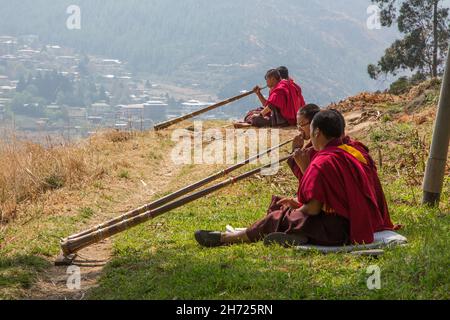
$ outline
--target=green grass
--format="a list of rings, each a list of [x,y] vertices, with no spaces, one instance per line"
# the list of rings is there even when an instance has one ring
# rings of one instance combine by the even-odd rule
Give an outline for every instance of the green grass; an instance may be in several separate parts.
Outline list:
[[[75,216],[40,216],[29,223],[10,227],[2,236],[0,240],[0,299],[14,299],[23,295],[25,291],[31,287],[36,280],[39,274],[51,266],[51,259],[59,253],[59,239],[76,231],[76,223],[86,220],[82,213]]]
[[[98,286],[88,296],[93,299],[450,299],[450,283],[449,275],[450,259],[449,249],[450,205],[450,177],[446,178],[442,195],[441,210],[419,206],[422,194],[420,182],[423,177],[424,167],[420,160],[426,159],[429,146],[421,146],[422,136],[418,135],[416,128],[408,124],[384,123],[380,129],[375,129],[369,138],[369,146],[374,150],[380,148],[383,159],[383,167],[380,171],[380,177],[383,182],[393,222],[404,226],[400,232],[409,239],[409,246],[388,250],[378,259],[340,254],[324,255],[274,247],[265,247],[260,243],[210,249],[199,248],[192,234],[198,229],[223,230],[227,224],[240,227],[246,227],[265,214],[272,194],[283,195],[293,195],[296,190],[296,182],[286,168],[275,178],[251,179],[228,188],[176,210],[118,236],[114,245],[114,258],[107,266]],[[381,268],[381,290],[368,290],[366,282],[368,277],[367,268],[375,264]],[[431,128],[422,128],[421,133],[427,135],[423,141],[430,141]]]
[[[90,207],[74,208],[73,213],[65,212],[64,214],[50,215],[44,214],[40,208],[34,208],[30,206],[19,221],[16,221],[0,231],[0,299],[16,299],[24,296],[40,275],[52,266],[54,259],[60,252],[60,248],[59,243],[61,239],[92,225],[89,220],[95,215],[96,211]],[[105,210],[106,207],[96,205],[101,209]]]
[[[119,173],[118,177],[122,179],[128,179],[130,178],[130,174],[128,170],[121,170]]]
[[[409,247],[388,250],[385,255],[377,259],[339,254],[327,255],[304,253],[278,247],[264,247],[262,243],[210,249],[199,248],[192,235],[196,229],[223,230],[228,223],[234,226],[246,226],[264,215],[272,194],[281,193],[281,186],[286,189],[285,183],[279,185],[276,179],[262,180],[252,179],[185,206],[118,236],[114,246],[114,259],[107,266],[99,286],[91,292],[90,298],[97,299],[449,299],[450,280],[448,271],[450,259],[448,247],[450,216],[438,210],[404,204],[404,198],[411,200],[411,188],[401,183],[388,186],[386,190],[391,205],[392,219],[405,226],[400,232],[409,238]],[[367,268],[371,265],[378,265],[381,269],[381,290],[367,290]],[[447,179],[443,203],[448,203],[449,179]],[[289,194],[295,193],[295,182],[287,190]],[[420,188],[415,186],[412,191],[420,195]]]
[[[80,216],[84,219],[88,219],[92,217],[95,213],[94,210],[88,207],[84,207],[84,208],[79,209]]]
[[[114,238],[114,257],[104,270],[98,287],[89,292],[88,298],[97,299],[450,299],[450,284],[449,273],[450,177],[446,177],[440,210],[420,206],[423,169],[422,159],[426,159],[429,146],[422,146],[420,141],[430,141],[431,128],[421,128],[419,137],[413,125],[386,122],[368,138],[373,157],[377,160],[377,148],[381,150],[383,161],[380,176],[384,186],[393,221],[404,226],[400,232],[409,238],[408,247],[389,250],[378,259],[339,254],[327,255],[304,253],[278,247],[264,247],[262,243],[210,249],[198,247],[192,235],[196,229],[223,230],[228,223],[236,227],[245,227],[265,215],[272,194],[291,195],[296,193],[297,183],[285,165],[277,177],[260,179],[252,178],[173,211],[119,235]],[[11,299],[23,297],[41,273],[50,267],[52,259],[59,253],[59,239],[91,225],[90,221],[99,211],[114,211],[116,204],[112,200],[122,198],[117,190],[112,194],[102,191],[105,187],[101,180],[93,184],[93,189],[80,190],[80,196],[86,197],[93,192],[100,193],[96,200],[85,207],[55,215],[44,215],[41,207],[29,205],[22,219],[0,231],[0,299]],[[381,290],[368,291],[366,269],[372,265],[378,265],[381,270]],[[187,180],[195,166],[185,166],[176,179]],[[167,193],[162,191],[156,198]]]
[[[6,288],[6,290],[0,290],[0,299],[7,298],[17,290],[25,290],[30,288],[34,282],[38,272],[42,271],[49,266],[49,262],[46,260],[37,256],[31,255],[26,255],[22,256],[16,256],[13,258],[0,257],[0,288]]]

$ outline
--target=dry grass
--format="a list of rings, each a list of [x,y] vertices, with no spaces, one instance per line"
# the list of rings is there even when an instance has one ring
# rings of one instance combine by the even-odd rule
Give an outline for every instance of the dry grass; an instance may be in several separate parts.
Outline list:
[[[111,167],[118,166],[105,161],[101,153],[108,149],[109,145],[128,141],[132,138],[132,134],[126,132],[106,131],[100,133],[92,138],[77,144],[67,145],[63,143],[55,144],[48,140],[47,146],[20,140],[13,135],[3,138],[0,142],[0,223],[4,224],[14,219],[17,214],[18,205],[24,202],[35,200],[43,194],[49,191],[63,188],[76,189],[91,181],[99,179],[107,173]]]

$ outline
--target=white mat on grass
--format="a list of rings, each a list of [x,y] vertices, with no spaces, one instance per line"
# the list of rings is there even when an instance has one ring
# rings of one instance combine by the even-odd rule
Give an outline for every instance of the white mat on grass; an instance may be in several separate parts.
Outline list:
[[[382,231],[374,234],[374,242],[370,244],[362,245],[333,246],[304,245],[296,247],[297,250],[306,251],[317,251],[323,253],[346,253],[358,251],[379,249],[393,247],[407,244],[407,238],[393,231]],[[234,232],[246,230],[245,228],[234,228],[229,225],[225,228],[227,232]]]
[[[393,231],[382,231],[374,234],[374,242],[370,244],[360,245],[334,246],[326,246],[308,245],[304,245],[296,247],[297,250],[306,251],[317,251],[323,253],[347,253],[356,251],[369,250],[380,249],[388,247],[392,247],[407,244],[407,238]]]

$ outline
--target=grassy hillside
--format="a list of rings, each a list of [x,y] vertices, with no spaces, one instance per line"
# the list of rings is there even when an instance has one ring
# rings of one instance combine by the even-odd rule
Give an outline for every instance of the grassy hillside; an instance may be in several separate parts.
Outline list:
[[[0,297],[4,298],[135,299],[393,299],[449,299],[449,262],[450,158],[439,210],[420,206],[421,183],[428,153],[439,83],[427,82],[401,96],[365,93],[341,102],[336,107],[344,111],[349,124],[347,132],[370,146],[373,157],[379,164],[380,177],[386,193],[393,221],[404,226],[401,233],[409,238],[409,247],[389,250],[377,259],[338,254],[322,255],[254,244],[214,249],[202,249],[194,241],[193,232],[198,229],[224,229],[227,224],[244,227],[264,215],[272,194],[289,195],[295,193],[296,183],[286,166],[277,176],[266,178],[257,176],[162,216],[81,253],[86,261],[102,257],[107,263],[104,269],[89,265],[82,267],[82,290],[73,292],[65,288],[66,269],[52,267],[51,263],[58,252],[58,239],[149,201],[218,170],[220,166],[171,166],[169,157],[172,144],[169,131],[157,134],[152,132],[129,136],[103,134],[72,148],[84,165],[74,180],[64,173],[66,167],[69,173],[73,165],[58,157],[58,150],[70,150],[65,147],[48,149],[47,167],[59,167],[63,177],[58,187],[30,189],[27,194],[15,199],[16,209],[0,227]],[[4,168],[0,173],[1,181],[17,181],[16,191],[33,181],[26,170]],[[382,269],[382,290],[369,291],[366,286],[366,267],[376,264]],[[52,172],[47,169],[37,173],[41,165],[32,160],[37,158],[29,150],[16,159],[29,159],[36,181],[45,180]],[[14,195],[12,183],[0,184],[3,195]],[[284,130],[282,140],[294,135],[296,130]],[[2,215],[8,207],[2,199]],[[211,122],[207,126],[218,126],[224,123]],[[4,150],[0,158],[5,159]]]

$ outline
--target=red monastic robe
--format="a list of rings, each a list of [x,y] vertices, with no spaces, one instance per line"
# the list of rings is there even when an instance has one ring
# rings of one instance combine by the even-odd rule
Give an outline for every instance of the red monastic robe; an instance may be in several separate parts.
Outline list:
[[[290,79],[290,80],[296,91],[297,98],[299,101],[300,109],[307,105],[304,98],[302,94],[302,90],[300,86],[292,79]]]
[[[281,80],[276,87],[271,90],[269,97],[267,101],[267,105],[271,105],[279,109],[280,112],[284,119],[286,119],[289,125],[296,125],[296,120],[297,114],[300,108],[304,106],[305,104],[303,97],[301,94],[301,89],[291,80]]]
[[[370,163],[359,149],[348,144],[342,144],[342,139],[335,139],[325,149],[317,153],[313,158],[301,181],[299,193],[299,201],[304,204],[314,199],[324,204],[325,211],[348,219],[350,226],[350,239],[352,243],[373,243],[375,231],[392,230],[393,226],[386,208],[379,207],[381,202],[377,196],[378,190],[374,183],[374,171]]]
[[[367,161],[367,165],[366,170],[370,179],[375,190],[378,206],[382,215],[384,223],[387,227],[388,225],[391,230],[392,226],[396,231],[402,227],[398,225],[393,226],[391,221],[387,203],[385,196],[378,174],[377,168],[375,162],[369,153],[369,148],[360,142],[355,140],[349,139],[351,138],[347,136],[343,139],[343,143],[347,144],[353,147],[362,153],[362,154]]]

